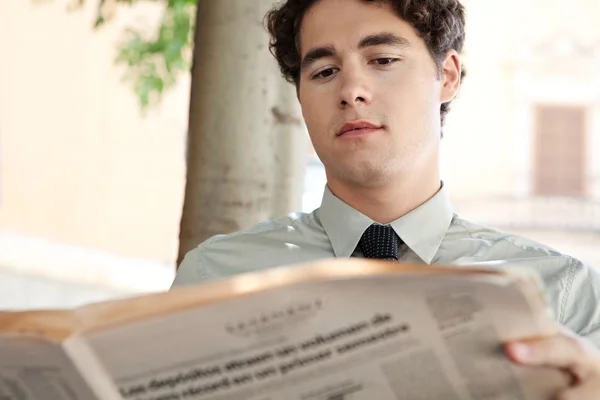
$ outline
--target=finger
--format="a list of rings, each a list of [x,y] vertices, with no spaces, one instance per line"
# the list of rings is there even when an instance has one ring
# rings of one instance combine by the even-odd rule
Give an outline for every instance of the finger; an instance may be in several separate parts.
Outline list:
[[[600,398],[600,383],[591,381],[581,385],[561,391],[552,399],[554,400],[596,400]]]
[[[507,354],[512,360],[520,364],[536,366],[545,366],[567,370],[579,380],[583,379],[593,370],[591,360],[592,358],[582,341],[574,337],[563,335],[558,335],[547,338],[508,343],[506,347]]]

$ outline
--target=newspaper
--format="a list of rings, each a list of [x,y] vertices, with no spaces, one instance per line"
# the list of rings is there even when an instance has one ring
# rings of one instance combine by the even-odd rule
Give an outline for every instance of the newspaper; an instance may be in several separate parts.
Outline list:
[[[508,340],[553,335],[559,330],[545,301],[539,278],[517,271],[498,271],[460,267],[416,266],[358,259],[336,259],[248,274],[162,293],[89,305],[72,310],[0,313],[0,400],[193,400],[341,400],[346,399],[547,400],[568,383],[566,377],[556,370],[524,368],[508,361],[501,345]]]

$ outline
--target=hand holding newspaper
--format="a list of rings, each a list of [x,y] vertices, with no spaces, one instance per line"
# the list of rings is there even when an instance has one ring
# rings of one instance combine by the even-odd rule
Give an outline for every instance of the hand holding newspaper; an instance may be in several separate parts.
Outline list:
[[[0,313],[0,399],[5,400],[281,400],[439,399],[452,400],[549,400],[557,390],[567,385],[567,378],[554,370],[525,368],[512,364],[503,353],[502,342],[554,334],[559,330],[548,309],[538,278],[520,272],[452,267],[428,267],[355,259],[336,259],[242,275],[218,281],[134,298],[93,304],[72,310],[9,312]]]

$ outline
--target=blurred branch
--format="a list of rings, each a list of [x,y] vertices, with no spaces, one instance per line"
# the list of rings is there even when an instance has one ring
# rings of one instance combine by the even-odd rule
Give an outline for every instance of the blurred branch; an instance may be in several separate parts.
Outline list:
[[[134,29],[129,29],[125,32],[123,41],[119,44],[119,53],[116,62],[128,66],[124,77],[132,83],[143,110],[159,102],[164,91],[172,87],[181,73],[187,72],[191,69],[193,36],[195,20],[195,1],[185,0],[169,0],[166,7],[159,27],[154,39],[147,39]],[[103,22],[101,13],[95,26],[100,26]],[[120,0],[126,2],[132,0]]]
[[[187,72],[191,69],[193,37],[196,13],[195,12],[198,0],[94,0],[98,2],[94,28],[100,28],[111,20],[115,13],[116,8],[119,4],[130,5],[143,1],[148,1],[166,3],[160,25],[155,33],[150,38],[133,28],[126,29],[118,46],[118,53],[116,63],[126,66],[124,77],[131,85],[137,96],[142,111],[146,111],[149,107],[160,102],[163,93],[174,85],[181,73]],[[74,0],[69,9],[81,8],[87,0]]]

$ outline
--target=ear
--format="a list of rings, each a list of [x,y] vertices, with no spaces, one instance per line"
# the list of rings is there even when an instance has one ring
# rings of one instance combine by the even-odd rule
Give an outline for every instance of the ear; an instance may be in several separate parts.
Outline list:
[[[446,103],[452,101],[458,93],[461,80],[461,64],[459,55],[455,50],[451,50],[446,53],[445,59],[442,64],[441,86],[440,97],[440,103]]]

